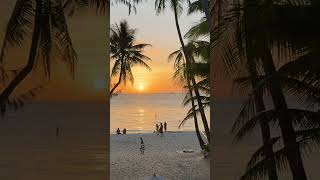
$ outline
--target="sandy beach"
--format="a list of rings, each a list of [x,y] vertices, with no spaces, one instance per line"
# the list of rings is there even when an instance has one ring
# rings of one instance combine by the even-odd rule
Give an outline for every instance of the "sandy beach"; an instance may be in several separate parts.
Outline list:
[[[209,170],[210,166],[208,159],[204,159],[197,141],[195,132],[189,132],[167,132],[163,138],[153,133],[136,134],[116,135],[115,134],[111,135],[111,160],[111,179],[116,180],[120,179],[125,180],[143,180],[154,173],[163,177],[167,180],[172,180],[176,179],[183,180],[195,179],[200,180],[208,180],[210,174]],[[139,150],[140,146],[140,137],[143,138],[145,145],[145,154],[141,155]],[[183,153],[182,150],[193,150],[195,153]]]

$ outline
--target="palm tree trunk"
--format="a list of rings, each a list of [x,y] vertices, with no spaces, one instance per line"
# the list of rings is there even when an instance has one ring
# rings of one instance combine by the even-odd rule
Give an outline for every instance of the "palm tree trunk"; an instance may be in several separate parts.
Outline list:
[[[269,180],[278,180],[277,170],[276,169],[276,165],[274,157],[274,153],[273,149],[272,144],[270,144],[271,137],[270,132],[270,128],[268,123],[263,121],[260,121],[260,125],[263,143],[263,144],[265,147],[264,152],[263,152],[266,157],[267,160],[268,158],[267,166],[268,170],[268,174]],[[257,112],[261,112],[265,110],[265,107],[262,95],[262,94],[261,90],[260,92],[255,92],[254,96],[256,109],[257,109]]]
[[[281,88],[280,82],[278,77],[279,75],[276,70],[270,50],[268,47],[265,47],[262,52],[262,62],[264,70],[266,73],[266,75],[271,77],[269,85],[270,91],[271,96],[276,110],[279,114],[279,123],[286,152],[286,154],[292,174],[294,180],[307,180],[307,177],[304,168],[302,159],[301,154],[298,143],[296,141],[296,136],[294,128],[292,124],[290,116],[288,112],[288,108],[285,97]]]
[[[199,108],[200,113],[204,127],[207,138],[209,143],[210,143],[210,130],[206,118],[203,106],[198,88],[194,78],[192,74],[192,76],[191,79],[196,97]],[[180,28],[179,23],[177,11],[177,7],[175,4],[174,9],[175,21],[178,34],[179,38],[179,40],[181,44],[186,61],[187,68],[188,70],[191,66],[191,62],[186,49],[184,42],[182,37]]]
[[[116,88],[120,85],[122,76],[122,72],[119,77],[119,80],[118,81],[114,86],[110,92],[111,97],[112,96]]]
[[[197,116],[195,107],[195,103],[193,98],[193,94],[190,82],[190,81],[187,77],[187,81],[188,89],[190,95],[192,106],[192,110],[194,113],[193,118],[194,116],[194,122],[196,134],[199,142],[199,144],[201,148],[202,150],[203,148],[205,143],[204,142],[201,136],[200,130],[199,129]]]
[[[27,76],[32,71],[36,61],[37,55],[38,46],[40,38],[40,23],[41,19],[40,15],[41,5],[37,0],[34,28],[33,32],[31,45],[29,53],[29,58],[27,64],[15,77],[9,84],[2,92],[0,95],[0,103],[1,107],[5,109],[5,105],[9,97],[16,88]]]
[[[270,131],[270,127],[268,123],[263,121],[258,122],[260,125],[262,138],[264,147],[265,147],[264,152],[263,152],[266,157],[266,159],[268,159],[267,163],[268,173],[269,180],[278,180],[278,178],[274,156],[273,146],[270,142],[271,138]],[[245,40],[246,41],[246,45],[248,48],[246,53],[248,56],[248,60],[247,67],[252,78],[256,78],[258,74],[256,64],[254,60],[254,58],[251,51],[255,51],[248,39],[247,37]],[[258,89],[253,92],[254,96],[255,106],[257,113],[264,111],[266,109],[265,106],[263,98],[263,93],[261,89]],[[253,79],[251,82],[253,90],[255,88],[257,84],[257,80]]]
[[[122,56],[121,59],[121,68],[119,77],[118,81],[111,90],[110,92],[110,96],[112,96],[116,88],[120,85],[123,73],[125,72],[123,72],[124,66],[123,68],[124,64],[124,61],[123,63],[124,56]]]

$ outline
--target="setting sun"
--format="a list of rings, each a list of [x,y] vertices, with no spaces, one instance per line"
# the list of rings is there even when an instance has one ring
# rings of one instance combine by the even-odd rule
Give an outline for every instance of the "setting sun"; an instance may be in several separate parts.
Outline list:
[[[144,89],[144,85],[143,84],[139,84],[138,89],[139,91],[143,91]]]

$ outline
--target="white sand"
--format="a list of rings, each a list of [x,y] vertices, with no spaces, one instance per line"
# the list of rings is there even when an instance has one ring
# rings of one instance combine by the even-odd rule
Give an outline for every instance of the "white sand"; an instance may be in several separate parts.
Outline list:
[[[204,159],[199,146],[198,143],[195,132],[169,132],[162,138],[153,133],[141,134],[111,135],[111,180],[143,180],[145,177],[150,176],[154,173],[163,177],[167,180],[179,179],[180,180],[209,180],[209,171],[210,165],[208,159]],[[140,155],[140,137],[142,137],[145,144],[145,155]],[[183,153],[180,151],[185,150],[194,150],[194,153]]]

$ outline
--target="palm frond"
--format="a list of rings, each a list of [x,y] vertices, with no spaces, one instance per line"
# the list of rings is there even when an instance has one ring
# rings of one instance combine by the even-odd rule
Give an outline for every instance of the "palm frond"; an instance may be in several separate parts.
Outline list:
[[[265,144],[256,150],[251,157],[248,163],[247,164],[247,169],[250,169],[254,167],[259,161],[264,159],[266,158],[265,151],[266,148],[271,146],[272,147],[275,143],[279,141],[280,137],[273,137],[275,138],[271,138],[267,144]]]
[[[32,0],[17,0],[17,1],[6,28],[6,31],[1,51],[0,59],[0,63],[3,63],[4,59],[9,48],[18,46],[19,47],[23,44],[27,36],[28,37],[31,33],[32,25],[32,21],[35,13],[33,9],[34,9],[34,1]]]
[[[132,12],[137,13],[136,5],[142,2],[144,0],[114,0],[110,3],[116,4],[120,3],[123,4],[128,7],[129,13],[130,15]]]
[[[252,134],[252,131],[260,124],[258,123],[262,121],[266,123],[277,121],[276,120],[276,119],[278,115],[276,111],[272,110],[266,110],[261,112],[260,112],[249,120],[244,123],[244,124],[237,132],[234,139],[234,142],[237,142],[242,140],[246,137]],[[236,123],[239,124],[237,121],[241,121],[241,119],[237,119]]]
[[[269,164],[269,159],[263,159],[255,164],[254,166],[246,170],[246,172],[241,176],[240,180],[251,180],[262,179],[268,175],[268,171],[269,167],[268,162]],[[284,148],[282,148],[274,153],[274,159],[277,166],[277,167],[280,171],[286,169],[287,165],[287,161],[285,153],[286,152]]]
[[[199,23],[198,23],[189,29],[185,35],[184,34],[184,38],[191,39],[193,40],[197,39],[201,37],[201,38],[205,38],[209,37],[209,31],[208,24],[205,18],[202,18]]]
[[[41,14],[40,15],[40,21],[41,25],[40,34],[39,47],[37,59],[37,63],[42,65],[43,68],[46,76],[50,79],[51,71],[51,66],[52,60],[51,60],[53,45],[54,41],[53,40],[53,35],[52,30],[53,30],[51,22],[52,22],[52,4],[50,0],[44,0],[44,2],[42,8],[43,9]]]
[[[55,46],[62,57],[58,58],[64,63],[66,64],[69,69],[71,75],[74,77],[75,70],[75,66],[77,62],[77,54],[75,50],[74,49],[72,41],[69,32],[67,24],[65,15],[64,14],[62,5],[61,1],[57,1],[57,3],[52,5],[52,16],[51,20],[53,29],[53,32],[52,32],[54,36]]]

